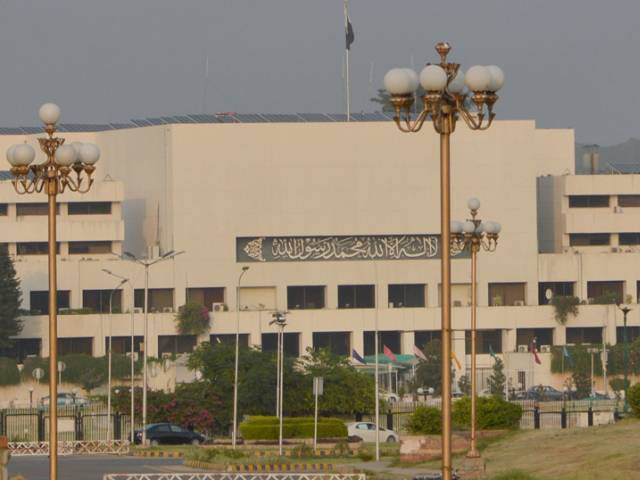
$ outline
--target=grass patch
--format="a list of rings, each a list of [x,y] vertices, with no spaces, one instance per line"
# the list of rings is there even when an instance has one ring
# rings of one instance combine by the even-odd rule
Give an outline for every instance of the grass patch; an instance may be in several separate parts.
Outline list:
[[[564,430],[550,430],[524,431],[504,441],[496,442],[486,447],[483,454],[487,467],[487,479],[503,478],[498,475],[508,475],[515,471],[528,474],[532,478],[539,480],[625,480],[638,477],[640,444],[640,421],[635,419],[627,419],[616,424],[589,428],[576,428]]]
[[[522,471],[518,470],[509,470],[511,471],[504,472],[493,477],[491,480],[536,480],[534,477]]]

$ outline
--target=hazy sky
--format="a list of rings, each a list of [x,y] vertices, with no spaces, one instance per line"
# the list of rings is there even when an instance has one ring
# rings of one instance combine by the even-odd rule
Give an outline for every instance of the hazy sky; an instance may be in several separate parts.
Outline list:
[[[203,112],[234,111],[243,113],[344,112],[343,76],[344,32],[342,0],[0,0],[0,126],[35,125],[38,104],[49,99],[61,104],[66,123],[120,122],[134,118]],[[425,62],[437,60],[432,46],[441,39],[453,44],[453,58],[465,67],[476,63],[501,65],[506,73],[506,84],[497,107],[499,118],[535,119],[541,128],[575,127],[577,141],[609,144],[640,136],[639,80],[640,76],[639,39],[640,0],[350,0],[350,14],[356,37],[352,49],[352,111],[374,111],[377,107],[368,100],[389,68],[414,64],[418,70]],[[206,56],[210,59],[206,100],[204,75]]]

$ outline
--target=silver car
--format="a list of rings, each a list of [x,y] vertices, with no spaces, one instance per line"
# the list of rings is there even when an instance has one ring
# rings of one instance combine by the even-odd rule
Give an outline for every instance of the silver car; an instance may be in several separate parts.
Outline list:
[[[365,422],[355,422],[347,424],[348,432],[348,436],[351,438],[358,438],[365,442],[376,442],[376,427],[375,423]],[[379,432],[379,439],[383,442],[399,442],[399,437],[397,433],[391,430],[380,427]]]

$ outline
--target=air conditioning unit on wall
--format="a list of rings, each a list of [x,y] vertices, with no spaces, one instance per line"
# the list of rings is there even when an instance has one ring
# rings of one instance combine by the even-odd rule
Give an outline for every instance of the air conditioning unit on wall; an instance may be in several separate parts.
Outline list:
[[[551,346],[549,345],[541,345],[540,348],[540,353],[551,353]]]
[[[528,345],[518,345],[518,353],[528,353]]]
[[[228,310],[226,304],[217,302],[212,304],[212,311],[215,312],[220,312]]]

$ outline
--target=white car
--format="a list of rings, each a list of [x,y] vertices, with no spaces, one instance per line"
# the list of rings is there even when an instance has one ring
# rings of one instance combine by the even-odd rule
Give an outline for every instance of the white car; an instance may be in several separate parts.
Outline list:
[[[347,424],[348,432],[348,436],[351,438],[358,438],[365,442],[376,442],[376,427],[375,423],[365,422],[355,422]],[[391,430],[380,427],[379,438],[381,442],[398,442],[399,438],[398,434]]]

